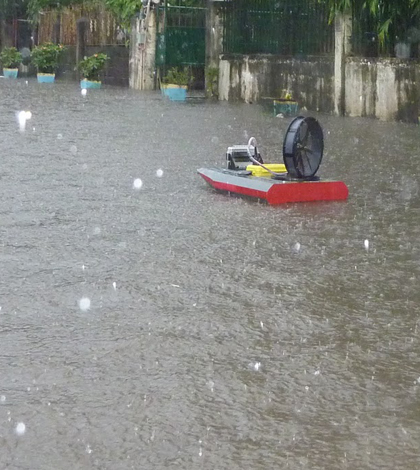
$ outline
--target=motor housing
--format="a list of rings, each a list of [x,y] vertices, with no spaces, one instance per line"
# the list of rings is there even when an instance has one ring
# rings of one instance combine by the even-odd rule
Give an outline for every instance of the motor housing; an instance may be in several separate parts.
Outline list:
[[[226,155],[227,168],[230,170],[246,170],[247,165],[253,164],[249,156],[248,151],[248,145],[236,145],[228,147]],[[250,149],[251,152],[257,160],[261,163],[263,163],[261,156],[254,146],[251,146]]]

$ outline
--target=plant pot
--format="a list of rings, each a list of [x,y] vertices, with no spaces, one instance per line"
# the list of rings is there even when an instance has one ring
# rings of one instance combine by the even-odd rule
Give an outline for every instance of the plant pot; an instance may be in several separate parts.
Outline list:
[[[161,85],[161,90],[163,95],[168,98],[172,101],[184,101],[186,100],[187,90],[187,86],[176,85],[172,84]]]
[[[3,68],[3,74],[5,78],[9,78],[16,79],[18,75],[18,68]]]
[[[55,74],[47,73],[37,73],[37,81],[40,83],[54,83],[55,79]]]
[[[274,112],[274,116],[277,116],[278,114],[282,114],[285,116],[292,116],[297,115],[299,110],[299,106],[297,102],[293,100],[285,99],[275,99],[273,102]]]
[[[80,81],[80,85],[82,89],[100,89],[102,84],[101,81],[96,81],[84,79]]]

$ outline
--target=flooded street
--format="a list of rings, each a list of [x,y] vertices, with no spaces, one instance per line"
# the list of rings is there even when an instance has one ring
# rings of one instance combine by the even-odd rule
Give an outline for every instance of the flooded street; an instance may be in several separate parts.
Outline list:
[[[283,138],[290,120],[264,114],[259,106],[193,100],[187,104],[164,102],[158,92],[142,93],[119,88],[91,91],[83,98],[76,82],[48,85],[0,80],[0,470],[100,470],[153,469],[260,470],[415,469],[420,467],[420,217],[419,126],[318,115],[325,137],[324,159],[319,172],[321,177],[343,179],[350,189],[349,201],[272,206],[215,192],[196,174],[196,168],[223,165],[226,147],[257,137],[265,161],[281,162]],[[24,110],[33,114],[21,133],[15,113]]]

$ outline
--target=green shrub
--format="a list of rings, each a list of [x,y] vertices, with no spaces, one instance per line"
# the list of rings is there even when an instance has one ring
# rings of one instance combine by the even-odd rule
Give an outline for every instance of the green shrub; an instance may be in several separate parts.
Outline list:
[[[101,74],[109,57],[103,53],[98,53],[88,57],[85,57],[78,65],[78,69],[83,77],[84,78],[91,81],[99,81]]]
[[[168,84],[172,84],[182,86],[187,86],[194,78],[187,68],[182,69],[174,67],[174,68],[169,69],[166,75],[163,80],[163,83]]]
[[[218,96],[218,87],[219,69],[216,67],[209,67],[207,68],[206,69],[205,75],[206,81],[206,93],[208,97],[217,98]]]
[[[60,58],[65,49],[63,45],[59,44],[58,45],[51,43],[46,43],[35,47],[32,52],[31,57],[32,62],[40,73],[55,73],[58,68],[59,64]]]
[[[0,58],[3,68],[18,68],[20,64],[22,61],[22,56],[20,52],[14,47],[7,47],[9,48],[4,48],[0,54]]]

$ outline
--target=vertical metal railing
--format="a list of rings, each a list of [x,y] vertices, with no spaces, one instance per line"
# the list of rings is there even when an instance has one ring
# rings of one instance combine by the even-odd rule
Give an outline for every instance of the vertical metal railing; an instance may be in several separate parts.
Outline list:
[[[205,60],[205,48],[206,8],[194,6],[185,6],[171,3],[170,5],[166,4],[158,9],[159,27],[158,45],[157,52],[157,65],[176,66],[197,65],[204,66]],[[196,4],[204,4],[204,1],[198,2],[197,0]]]
[[[334,43],[334,30],[333,25],[329,23],[329,12],[326,2],[314,0],[233,0],[225,2],[223,6],[224,36],[223,52],[228,53],[240,53],[244,54],[261,53],[288,55],[310,55],[329,54],[333,53]]]

